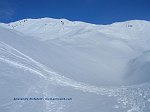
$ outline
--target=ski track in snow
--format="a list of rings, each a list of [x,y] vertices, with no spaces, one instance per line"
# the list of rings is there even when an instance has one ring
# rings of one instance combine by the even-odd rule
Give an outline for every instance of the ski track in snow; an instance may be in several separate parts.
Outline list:
[[[147,99],[149,99],[150,95],[149,96],[150,91],[150,87],[145,88],[139,87],[98,87],[75,81],[71,79],[65,77],[57,73],[50,70],[45,66],[19,51],[3,42],[0,41],[0,61],[8,64],[19,69],[24,69],[22,70],[28,71],[39,76],[40,78],[44,78],[44,80],[48,80],[49,83],[62,86],[71,87],[71,88],[85,92],[96,93],[94,94],[101,95],[105,95],[111,97],[116,97],[118,100],[118,104],[120,108],[128,108],[128,112],[144,112],[145,108],[149,107],[148,109],[150,109],[150,103]],[[46,108],[47,110],[51,108],[48,108],[54,106],[53,104],[48,104],[51,102],[47,102],[45,101]],[[14,111],[15,112],[21,108],[24,102],[22,102],[19,107],[15,108]],[[6,104],[0,106],[1,107],[13,104],[14,102],[10,102]],[[32,86],[25,95],[26,97],[32,90]],[[46,87],[43,93],[44,93],[45,96],[43,97],[46,97],[48,93],[47,92]],[[60,104],[60,108],[62,108],[65,106],[61,105]]]

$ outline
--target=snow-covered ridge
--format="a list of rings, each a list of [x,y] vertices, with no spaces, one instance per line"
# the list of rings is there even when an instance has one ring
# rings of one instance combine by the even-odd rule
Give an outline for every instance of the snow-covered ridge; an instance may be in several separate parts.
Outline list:
[[[83,22],[77,21],[70,21],[66,19],[59,19],[45,18],[41,18],[39,19],[25,19],[14,22],[13,22],[6,24],[1,23],[0,25],[5,27],[8,28],[13,29],[17,31],[21,32],[28,35],[37,37],[41,40],[46,40],[58,38],[61,36],[68,36],[76,34],[84,34],[84,33],[93,31],[95,34],[95,32],[99,32],[109,34],[115,33],[114,32],[118,34],[122,33],[126,35],[130,34],[130,32],[135,32],[144,31],[144,32],[148,31],[149,28],[150,30],[150,23],[149,21],[141,20],[133,20],[122,22],[118,22],[108,25],[97,25]],[[127,33],[129,34],[126,34]]]
[[[15,30],[31,36],[35,36],[42,40],[45,40],[54,39],[64,35],[72,33],[70,34],[72,34],[79,31],[84,29],[88,26],[94,26],[92,25],[87,23],[81,22],[76,22],[78,21],[73,22],[65,19],[58,19],[46,18],[43,18],[39,19],[25,19],[18,21],[6,24],[3,24],[1,25],[7,28],[13,29]]]

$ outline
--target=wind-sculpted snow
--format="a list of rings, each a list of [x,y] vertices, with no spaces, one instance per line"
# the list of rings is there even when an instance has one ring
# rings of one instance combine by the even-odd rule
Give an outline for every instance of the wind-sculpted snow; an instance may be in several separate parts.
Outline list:
[[[44,90],[42,90],[45,97],[48,96],[48,90],[44,89],[45,88],[50,84],[64,87],[71,88],[77,91],[81,91],[87,93],[96,94],[100,96],[104,95],[104,97],[114,97],[118,100],[115,106],[114,104],[114,108],[118,108],[116,109],[123,108],[129,112],[149,112],[150,110],[150,89],[149,85],[147,86],[143,85],[135,86],[109,87],[99,87],[93,86],[79,82],[73,80],[65,77],[55,72],[51,71],[47,67],[28,56],[8,45],[3,42],[0,42],[0,61],[1,63],[5,63],[13,67],[13,68],[20,69],[26,72],[29,72],[35,75],[41,79],[43,83],[47,85],[46,87],[42,86]],[[66,107],[66,106],[57,102],[53,103],[51,102],[45,101],[46,105],[48,105],[44,108],[47,109],[43,112],[48,112],[52,111],[53,112],[57,110],[61,111],[59,112],[63,112]],[[12,105],[16,103],[14,102],[10,102],[6,104],[2,104],[1,103],[0,108],[5,108],[11,105],[16,106],[18,107],[13,107],[15,112],[18,110],[21,112],[21,109],[25,102],[26,101],[22,102],[18,105]],[[42,83],[39,83],[39,84],[31,86],[26,94],[34,92]],[[28,95],[24,95],[25,98]],[[66,109],[65,112],[67,111]]]
[[[129,62],[128,69],[126,75],[126,77],[125,77],[128,82],[132,84],[134,81],[134,84],[139,83],[143,83],[148,82],[150,81],[150,77],[149,72],[150,74],[150,68],[149,70],[150,66],[150,52],[148,51],[146,51],[142,53],[143,54],[139,56]]]

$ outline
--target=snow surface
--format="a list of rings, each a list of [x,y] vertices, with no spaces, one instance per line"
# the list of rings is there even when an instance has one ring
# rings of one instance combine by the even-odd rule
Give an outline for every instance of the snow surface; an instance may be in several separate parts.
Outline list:
[[[73,22],[65,19],[60,19],[43,18],[39,19],[26,19],[6,24],[0,22],[0,90],[1,88],[0,97],[0,112],[34,112],[32,111],[41,112],[116,112],[150,112],[150,86],[149,88],[150,80],[150,34],[150,22],[141,20],[135,20],[110,24],[112,25],[96,25],[77,21]],[[68,101],[14,101],[13,97],[70,97],[74,100]]]

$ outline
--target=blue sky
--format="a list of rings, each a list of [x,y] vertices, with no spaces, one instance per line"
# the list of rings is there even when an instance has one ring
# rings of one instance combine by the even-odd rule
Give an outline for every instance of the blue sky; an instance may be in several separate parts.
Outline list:
[[[137,19],[150,21],[150,0],[0,0],[0,22],[9,22],[18,20],[26,18],[39,18],[43,17],[58,18],[64,18],[75,21],[82,21],[97,24],[109,24],[114,22],[130,20]]]

